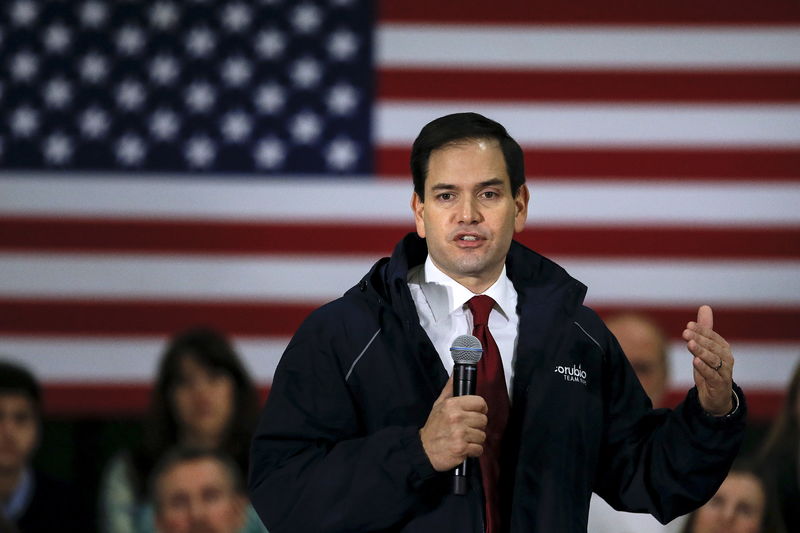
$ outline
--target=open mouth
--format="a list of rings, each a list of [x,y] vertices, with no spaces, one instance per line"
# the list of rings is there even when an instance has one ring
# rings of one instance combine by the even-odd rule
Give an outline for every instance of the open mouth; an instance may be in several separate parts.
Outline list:
[[[467,246],[477,246],[486,239],[482,235],[475,233],[459,233],[455,235],[454,240],[456,243]]]

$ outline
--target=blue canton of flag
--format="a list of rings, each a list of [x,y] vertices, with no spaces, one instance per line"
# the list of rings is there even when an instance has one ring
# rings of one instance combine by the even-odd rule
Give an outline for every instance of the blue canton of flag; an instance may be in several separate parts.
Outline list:
[[[189,2],[88,0],[80,2],[49,2],[38,0],[16,0],[4,5],[0,14],[0,68],[3,72],[0,88],[0,167],[8,169],[195,171],[279,174],[312,174],[327,173],[366,174],[372,172],[371,112],[373,92],[371,3],[365,0],[226,2],[199,0]]]

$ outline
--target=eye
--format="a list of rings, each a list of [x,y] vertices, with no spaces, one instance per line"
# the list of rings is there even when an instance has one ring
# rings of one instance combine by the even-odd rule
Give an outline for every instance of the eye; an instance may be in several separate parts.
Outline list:
[[[447,201],[452,200],[454,196],[453,193],[448,192],[444,192],[437,195],[437,198],[443,201]]]

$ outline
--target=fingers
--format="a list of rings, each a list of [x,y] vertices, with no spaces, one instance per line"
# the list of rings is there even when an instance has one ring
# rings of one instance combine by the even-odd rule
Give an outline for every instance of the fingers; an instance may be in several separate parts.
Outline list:
[[[697,322],[702,326],[709,329],[713,329],[713,313],[711,307],[707,305],[703,305],[698,309]]]
[[[433,467],[438,471],[444,471],[454,467],[467,457],[477,457],[483,453],[483,444],[486,438],[485,429],[488,422],[486,401],[481,397],[473,395],[467,396],[452,397],[452,383],[449,382],[434,405],[425,424],[420,430],[420,437],[425,451]]]
[[[694,322],[689,322],[683,333],[683,337],[687,342],[687,348],[695,357],[699,359],[710,368],[713,372],[726,372],[730,375],[733,364],[733,358],[730,346],[725,339],[715,332]],[[722,367],[719,366],[722,361]]]

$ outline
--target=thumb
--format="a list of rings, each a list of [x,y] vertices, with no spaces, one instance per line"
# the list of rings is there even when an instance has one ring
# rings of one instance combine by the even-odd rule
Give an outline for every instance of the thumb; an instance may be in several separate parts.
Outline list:
[[[713,313],[711,307],[707,305],[703,305],[698,309],[697,322],[700,325],[708,328],[713,330]]]
[[[436,403],[443,401],[453,396],[453,376],[451,375],[441,392],[438,398],[437,397]]]

